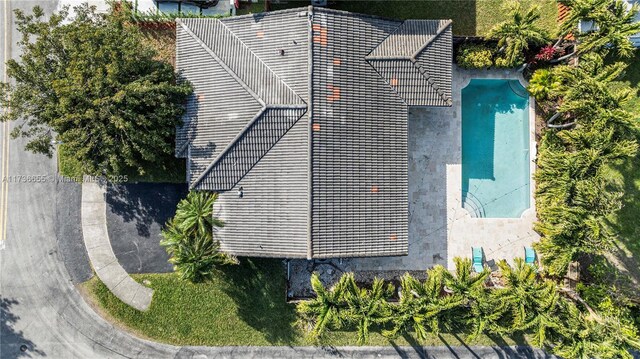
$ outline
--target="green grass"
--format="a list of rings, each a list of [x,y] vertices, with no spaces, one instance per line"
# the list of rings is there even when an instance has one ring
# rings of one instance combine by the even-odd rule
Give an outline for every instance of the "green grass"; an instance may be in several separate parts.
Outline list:
[[[398,19],[453,19],[453,31],[455,35],[466,36],[484,36],[496,24],[506,20],[508,13],[505,9],[505,1],[501,0],[419,0],[415,1],[391,0],[384,0],[364,1],[353,0],[349,1],[337,1],[329,6],[330,8],[391,18]],[[551,31],[553,35],[557,30],[557,6],[555,0],[520,0],[525,9],[532,5],[539,5],[541,12],[540,26]],[[276,10],[295,7],[308,6],[309,1],[287,1],[286,3],[272,4],[272,9]],[[261,6],[258,11],[263,11]]]
[[[611,168],[611,176],[617,180],[624,189],[623,208],[610,219],[612,226],[618,237],[615,254],[618,259],[624,266],[630,276],[640,283],[640,227],[638,223],[640,216],[640,153],[635,158],[627,160]],[[636,50],[636,56],[630,59],[617,59],[629,64],[620,82],[625,83],[636,89],[640,92],[640,50]],[[637,95],[626,104],[626,109],[634,114],[640,126],[640,96]],[[610,58],[608,62],[616,61]]]
[[[236,10],[236,14],[239,15],[252,14],[264,12],[264,3],[262,0],[260,1],[255,3],[251,2],[241,2],[240,4],[240,8]]]
[[[142,337],[177,345],[207,345],[211,346],[234,345],[310,345],[298,324],[294,305],[285,303],[285,272],[280,260],[242,258],[240,265],[227,268],[210,282],[193,284],[182,281],[174,274],[156,274],[134,275],[135,279],[141,282],[147,279],[155,292],[148,312],[140,312],[121,302],[96,278],[82,284],[91,301],[95,303],[109,319]],[[356,332],[338,332],[327,335],[321,344],[338,346],[355,345],[357,341]],[[465,336],[445,333],[441,337],[431,336],[422,345],[463,345]],[[472,345],[509,345],[524,343],[524,338],[515,339],[481,336]],[[371,334],[370,345],[391,345],[386,338],[377,332]],[[411,338],[400,338],[393,343],[400,345],[416,344]]]
[[[182,183],[186,182],[186,167],[184,159],[179,159],[167,156],[166,160],[160,165],[148,168],[145,174],[141,175],[132,169],[126,171],[122,174],[127,176],[126,180],[118,179],[118,182],[145,182],[168,183]],[[81,165],[66,149],[63,144],[58,147],[57,155],[58,157],[58,171],[60,175],[80,180],[84,174]]]

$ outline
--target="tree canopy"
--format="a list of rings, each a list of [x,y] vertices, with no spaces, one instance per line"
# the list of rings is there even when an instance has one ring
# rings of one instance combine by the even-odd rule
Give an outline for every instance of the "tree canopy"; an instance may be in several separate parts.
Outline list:
[[[155,50],[144,45],[138,28],[129,22],[126,9],[105,14],[97,14],[94,8],[85,4],[74,8],[75,16],[70,16],[68,7],[46,19],[41,8],[35,6],[31,15],[15,9],[15,22],[22,39],[17,43],[23,51],[19,59],[7,61],[7,73],[15,84],[2,84],[0,91],[0,103],[10,109],[0,117],[2,121],[19,120],[11,136],[28,138],[26,149],[37,153],[52,154],[54,140],[63,142],[66,148],[82,166],[86,174],[119,174],[132,169],[143,175],[147,167],[164,160],[173,153],[175,130],[184,111],[184,104],[192,89],[188,83],[176,81],[176,75],[171,65],[154,59]]]
[[[496,59],[496,65],[503,67],[511,67],[520,65],[524,60],[524,51],[528,50],[530,45],[543,45],[548,41],[549,36],[545,30],[537,26],[536,22],[540,17],[540,12],[538,7],[532,7],[525,12],[522,9],[520,3],[515,3],[510,11],[508,20],[496,25],[488,34],[488,38],[498,39],[498,45],[503,53],[503,57]]]

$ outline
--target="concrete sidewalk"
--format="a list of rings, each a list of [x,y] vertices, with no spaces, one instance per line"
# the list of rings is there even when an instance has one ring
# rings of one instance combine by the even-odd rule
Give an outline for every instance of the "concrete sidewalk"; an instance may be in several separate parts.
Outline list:
[[[90,261],[97,275],[113,294],[125,303],[143,312],[148,309],[152,300],[153,290],[142,285],[131,278],[118,261],[112,249],[107,230],[106,217],[105,187],[93,182],[85,181],[82,186],[82,199],[81,203],[82,227],[84,241]]]

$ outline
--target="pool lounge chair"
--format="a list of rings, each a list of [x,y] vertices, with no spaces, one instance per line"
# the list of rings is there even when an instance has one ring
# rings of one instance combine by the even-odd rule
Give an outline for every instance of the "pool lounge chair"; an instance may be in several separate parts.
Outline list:
[[[525,263],[530,265],[536,267],[536,255],[535,250],[531,247],[525,247]]]
[[[483,260],[483,252],[482,247],[472,247],[472,265],[475,272],[479,273],[483,271],[484,271]]]

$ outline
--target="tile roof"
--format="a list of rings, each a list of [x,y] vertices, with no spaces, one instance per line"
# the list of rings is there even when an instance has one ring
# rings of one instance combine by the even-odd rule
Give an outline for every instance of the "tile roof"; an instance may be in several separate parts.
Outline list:
[[[176,155],[188,158],[189,181],[192,189],[221,191],[216,208],[227,224],[220,232],[222,248],[237,255],[312,258],[362,256],[405,255],[408,249],[407,106],[449,106],[451,102],[451,21],[415,20],[400,21],[320,8],[309,7],[222,19],[179,19],[177,30],[177,66],[182,76],[194,85],[194,95],[189,102],[183,125],[177,130]]]

